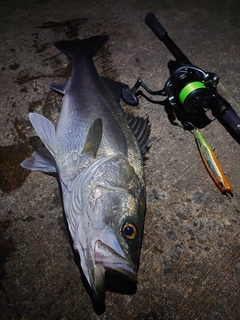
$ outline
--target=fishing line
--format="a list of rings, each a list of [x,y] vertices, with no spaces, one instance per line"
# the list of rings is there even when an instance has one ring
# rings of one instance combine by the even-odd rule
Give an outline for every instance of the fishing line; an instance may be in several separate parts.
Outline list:
[[[227,94],[239,109],[240,109],[240,106],[237,102],[229,92],[224,85],[220,82],[217,84],[220,85],[224,92],[228,93]]]

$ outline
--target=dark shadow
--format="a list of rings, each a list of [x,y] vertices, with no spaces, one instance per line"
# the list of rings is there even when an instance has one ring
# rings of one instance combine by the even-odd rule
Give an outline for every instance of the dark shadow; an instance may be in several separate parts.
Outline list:
[[[240,136],[212,109],[210,109],[211,113],[214,118],[213,120],[209,119],[206,113],[209,109],[203,109],[198,112],[193,113],[189,113],[185,112],[182,108],[178,106],[174,107],[170,104],[168,99],[162,100],[157,100],[153,99],[140,90],[135,93],[137,97],[141,96],[151,103],[163,106],[166,113],[169,121],[172,125],[177,126],[179,125],[176,120],[180,121],[183,128],[188,130],[185,125],[187,123],[192,123],[192,128],[190,129],[196,128],[201,129],[209,125],[213,121],[217,119],[226,130],[232,137],[234,139],[240,144]]]
[[[80,257],[78,253],[75,249],[73,243],[72,237],[69,230],[68,225],[68,224],[64,208],[63,199],[63,195],[61,185],[61,183],[58,176],[57,175],[57,180],[59,188],[60,195],[61,197],[62,207],[64,222],[68,236],[69,243],[72,251],[74,263],[76,264],[79,269],[80,274],[82,282],[84,286],[84,287],[93,302],[93,298],[92,291],[84,274],[81,268],[80,259]],[[103,313],[105,310],[102,312]]]
[[[232,122],[231,123],[234,128],[233,123],[238,123],[238,115],[232,110],[230,105],[226,112],[230,112],[226,117],[225,113],[219,111],[219,103],[225,100],[218,95],[218,101],[216,97],[212,100],[208,100],[211,98],[207,97],[205,102],[205,96],[203,96],[203,102],[202,107],[199,101],[195,108],[191,107],[188,111],[189,107],[184,108],[180,103],[171,105],[169,101],[170,99],[169,97],[164,100],[155,100],[151,97],[147,96],[145,93],[140,90],[137,90],[139,86],[142,86],[151,96],[166,97],[166,92],[163,90],[153,91],[146,86],[139,78],[135,85],[132,89],[128,90],[127,95],[123,95],[123,100],[128,104],[133,105],[137,105],[139,100],[139,96],[144,97],[147,101],[151,103],[156,104],[163,106],[166,113],[171,124],[176,126],[179,125],[176,120],[180,121],[183,128],[185,128],[185,123],[192,123],[192,128],[196,128],[200,129],[205,127],[209,124],[216,119],[220,122],[232,137],[234,139],[240,144],[240,136],[230,127],[226,121]],[[212,121],[207,115],[208,110],[209,112],[210,110],[214,118]],[[213,93],[213,97],[215,97],[214,94],[217,95],[216,89]],[[134,104],[130,103],[134,100]],[[226,106],[229,103],[225,102]],[[190,111],[192,108],[195,111]],[[225,118],[225,121],[222,119]]]
[[[74,262],[77,266],[79,270],[81,279],[84,287],[89,296],[91,300],[93,305],[94,311],[97,315],[100,315],[104,313],[106,309],[105,303],[104,301],[98,302],[94,297],[92,291],[88,282],[82,270],[80,262],[80,257],[78,253],[74,248],[73,242],[68,226],[68,224],[64,208],[63,201],[63,196],[62,192],[61,183],[58,176],[56,176],[59,188],[59,190],[61,198],[63,214],[64,222],[68,236],[69,243],[72,251]]]
[[[221,124],[232,137],[234,139],[238,142],[239,145],[240,143],[240,136],[225,122],[227,121],[224,121],[221,117],[217,117],[219,116],[213,112],[213,114]]]
[[[172,125],[176,126],[180,125],[176,121],[176,120],[180,121],[182,126],[184,127],[186,122],[188,122],[192,123],[194,127],[199,128],[203,128],[210,124],[212,120],[208,118],[205,111],[203,110],[197,113],[187,113],[178,107],[173,108],[170,104],[168,99],[162,100],[155,100],[149,97],[140,90],[136,92],[136,96],[141,96],[151,103],[156,104],[163,106],[166,113],[169,121]]]
[[[106,291],[114,292],[119,294],[123,294],[132,295],[136,293],[137,289],[137,282],[130,281],[128,278],[121,274],[116,272],[114,272],[111,270],[110,270],[106,272],[105,281],[105,285]]]

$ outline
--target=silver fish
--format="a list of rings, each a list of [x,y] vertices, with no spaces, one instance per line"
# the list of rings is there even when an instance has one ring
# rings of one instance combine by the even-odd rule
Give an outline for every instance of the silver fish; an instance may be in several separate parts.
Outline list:
[[[113,271],[125,275],[131,280],[136,281],[145,211],[145,185],[143,165],[143,159],[147,150],[148,136],[150,132],[149,119],[137,118],[126,115],[119,104],[122,84],[102,78],[98,74],[93,62],[93,57],[96,52],[107,40],[107,36],[97,36],[82,40],[56,42],[55,46],[73,60],[72,76],[67,82],[51,85],[52,89],[64,95],[61,111],[56,129],[51,121],[36,113],[30,113],[29,118],[36,132],[46,146],[34,152],[32,156],[21,163],[22,167],[31,170],[57,173],[61,184],[64,210],[75,250],[79,253],[81,267],[95,298],[101,301],[105,299],[105,271]]]

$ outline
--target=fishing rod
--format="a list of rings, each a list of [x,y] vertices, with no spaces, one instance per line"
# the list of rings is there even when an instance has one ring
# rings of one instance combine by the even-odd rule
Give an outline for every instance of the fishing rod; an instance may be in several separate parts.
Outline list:
[[[170,75],[163,89],[158,91],[153,91],[139,78],[131,90],[126,86],[122,91],[122,98],[126,103],[134,106],[138,105],[139,101],[137,95],[137,90],[142,86],[150,95],[158,95],[165,96],[174,110],[179,111],[186,119],[192,116],[196,117],[210,108],[213,114],[215,115],[229,126],[240,137],[240,118],[229,103],[217,92],[217,85],[219,81],[219,77],[215,74],[210,72],[206,72],[202,69],[193,65],[190,61],[168,35],[168,33],[157,19],[153,13],[148,13],[145,18],[145,22],[152,30],[156,35],[166,46],[175,58],[175,61],[169,60],[168,65]]]

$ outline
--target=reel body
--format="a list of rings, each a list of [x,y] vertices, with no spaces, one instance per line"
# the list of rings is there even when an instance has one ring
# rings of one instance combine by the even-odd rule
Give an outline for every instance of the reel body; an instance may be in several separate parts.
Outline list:
[[[217,85],[219,78],[215,74],[211,73],[206,73],[201,69],[192,65],[183,65],[171,71],[172,67],[176,62],[170,60],[169,64],[170,76],[166,83],[164,88],[168,97],[169,103],[174,107],[179,108],[177,107],[183,108],[184,112],[189,113],[197,113],[202,111],[205,107],[206,109],[210,108],[211,103],[215,96],[213,88]]]

